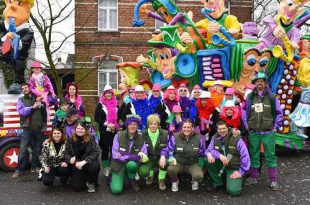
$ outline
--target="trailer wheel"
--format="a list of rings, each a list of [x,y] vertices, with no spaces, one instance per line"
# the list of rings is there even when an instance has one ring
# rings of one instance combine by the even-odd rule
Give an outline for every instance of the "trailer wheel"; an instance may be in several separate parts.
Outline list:
[[[19,147],[19,143],[15,142],[7,144],[1,149],[0,154],[0,166],[2,170],[7,171],[13,171],[16,169],[18,162]]]

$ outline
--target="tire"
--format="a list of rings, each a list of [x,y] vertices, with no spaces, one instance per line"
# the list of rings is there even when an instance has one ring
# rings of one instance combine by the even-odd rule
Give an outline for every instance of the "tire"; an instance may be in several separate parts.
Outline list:
[[[11,142],[2,147],[2,148],[0,152],[0,168],[5,171],[13,171],[16,169],[18,161],[19,145],[19,143],[15,142]]]

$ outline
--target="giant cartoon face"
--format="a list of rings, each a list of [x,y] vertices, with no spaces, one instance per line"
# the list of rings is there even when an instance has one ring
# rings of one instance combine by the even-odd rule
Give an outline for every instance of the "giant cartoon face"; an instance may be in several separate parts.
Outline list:
[[[278,12],[278,14],[282,16],[282,19],[283,23],[288,24],[290,24],[296,17],[301,10],[303,6],[303,4],[307,1],[303,0],[281,0]]]
[[[204,5],[204,7],[212,10],[212,13],[210,13],[210,16],[214,18],[215,19],[219,18],[225,11],[226,9],[225,10],[225,5],[224,0],[200,0]]]
[[[267,50],[264,50],[261,52],[255,48],[247,50],[244,54],[243,63],[243,73],[250,73],[254,74],[258,72],[262,69],[262,70],[266,71],[268,64],[269,63],[272,56],[272,55],[271,51]]]
[[[32,7],[34,3],[34,0],[5,0],[6,7],[4,11],[3,10],[3,14],[7,22],[9,22],[9,18],[12,17],[15,19],[15,26],[19,26],[23,24],[28,22],[30,15],[30,10]]]
[[[173,57],[170,49],[168,48],[157,48],[155,49],[154,50],[154,54],[156,55],[157,59],[156,61],[157,65],[157,70],[162,73],[163,77],[166,79],[171,79],[173,75],[175,72],[175,67],[174,60],[175,62],[175,57]]]

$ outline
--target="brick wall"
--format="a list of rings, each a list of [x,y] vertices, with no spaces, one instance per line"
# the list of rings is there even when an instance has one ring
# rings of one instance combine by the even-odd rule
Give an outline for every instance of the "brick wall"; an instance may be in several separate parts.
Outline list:
[[[118,0],[118,32],[106,32],[98,31],[98,0],[76,0],[75,25],[76,23],[75,50],[75,69],[75,81],[79,83],[80,93],[83,97],[87,113],[91,113],[92,116],[98,99],[97,94],[97,87],[98,81],[96,65],[92,64],[92,57],[102,55],[104,54],[121,56],[124,61],[135,61],[136,57],[142,53],[146,57],[146,52],[151,48],[146,45],[146,43],[154,30],[155,20],[141,13],[139,18],[145,21],[145,25],[140,28],[132,28],[133,18],[133,14],[134,8],[138,0]],[[249,21],[252,17],[252,0],[232,0],[230,13],[237,16],[240,22]],[[199,13],[202,6],[201,0],[176,0],[176,3],[182,11],[187,11],[191,10],[194,14],[194,18],[193,21],[196,22],[204,17]],[[142,73],[143,78],[148,77],[147,72]],[[148,8],[151,9],[150,3]]]

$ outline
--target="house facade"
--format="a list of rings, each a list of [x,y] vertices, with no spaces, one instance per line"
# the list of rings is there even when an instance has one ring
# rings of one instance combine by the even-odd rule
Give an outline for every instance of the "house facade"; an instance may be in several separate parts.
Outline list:
[[[146,56],[146,52],[150,49],[146,44],[152,33],[163,24],[149,17],[145,14],[141,14],[139,17],[145,21],[145,26],[138,28],[132,28],[134,8],[138,0],[76,0],[75,23],[75,28],[76,32],[75,39],[75,80],[79,85],[79,94],[83,96],[84,101],[87,113],[93,113],[100,93],[105,84],[110,84],[113,88],[117,88],[119,77],[116,66],[119,63],[127,61],[135,61],[140,54]],[[234,15],[238,17],[239,22],[251,21],[252,17],[252,0],[232,0],[227,2],[230,14]],[[192,11],[194,15],[193,21],[196,22],[204,17],[199,13],[203,5],[200,0],[175,0],[175,2],[182,11]],[[147,8],[151,10],[150,3]],[[146,77],[147,73],[142,74]]]

